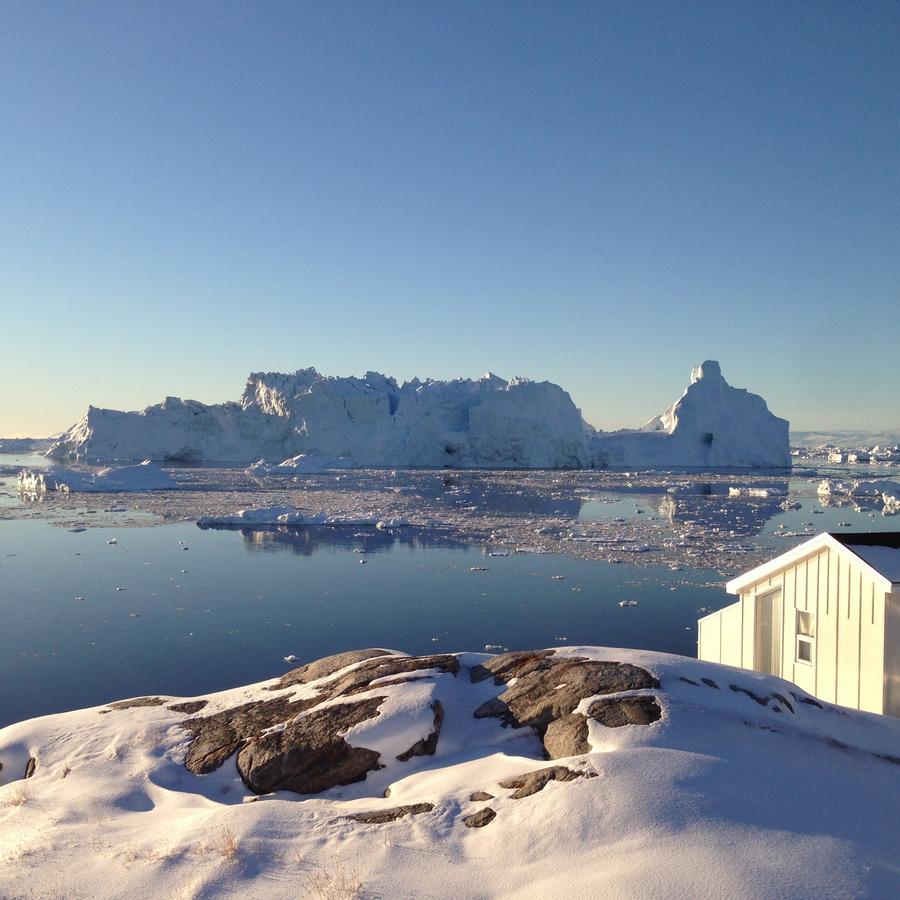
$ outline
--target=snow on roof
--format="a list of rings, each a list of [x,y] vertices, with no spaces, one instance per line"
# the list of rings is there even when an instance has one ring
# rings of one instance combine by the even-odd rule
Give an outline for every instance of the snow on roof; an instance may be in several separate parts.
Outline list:
[[[837,540],[894,584],[900,584],[900,532],[879,533],[850,533],[832,536]]]
[[[781,570],[827,547],[847,555],[866,568],[890,590],[900,583],[900,532],[868,533],[832,533],[824,532],[727,582],[726,589],[729,593],[736,593],[742,589],[771,576]]]

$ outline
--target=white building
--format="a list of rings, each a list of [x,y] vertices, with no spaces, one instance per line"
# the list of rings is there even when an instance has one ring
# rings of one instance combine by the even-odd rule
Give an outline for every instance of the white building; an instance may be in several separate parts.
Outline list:
[[[698,621],[698,655],[701,659],[768,673],[790,680],[808,693],[825,701],[873,712],[900,716],[900,532],[884,533],[824,533],[726,583],[727,591],[738,596],[739,601]]]

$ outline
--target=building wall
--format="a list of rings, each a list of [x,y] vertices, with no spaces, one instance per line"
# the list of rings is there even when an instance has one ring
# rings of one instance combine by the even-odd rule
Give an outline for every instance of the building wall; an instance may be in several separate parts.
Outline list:
[[[777,588],[781,590],[783,614],[782,631],[781,677],[794,682],[805,691],[826,701],[878,713],[885,711],[886,682],[885,655],[886,626],[885,621],[886,596],[882,588],[855,563],[836,551],[826,548],[741,591],[739,602],[701,621],[700,632],[700,657],[734,665],[754,669],[755,598]],[[815,633],[813,665],[796,660],[796,613],[797,609],[815,614]],[[894,703],[900,708],[900,649],[887,661],[891,667]],[[892,619],[892,636],[888,635],[889,646],[900,648],[900,598],[888,595],[896,605]],[[713,622],[713,618],[719,629],[717,641],[712,640]]]
[[[888,594],[885,599],[886,605],[884,692],[884,713],[900,718],[900,594]]]

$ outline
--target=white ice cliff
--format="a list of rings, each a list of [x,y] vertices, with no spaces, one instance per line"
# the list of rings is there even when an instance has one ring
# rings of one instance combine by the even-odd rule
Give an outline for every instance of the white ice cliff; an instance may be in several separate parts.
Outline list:
[[[596,432],[588,438],[594,466],[650,468],[659,467],[790,467],[789,422],[770,413],[764,399],[743,389],[734,388],[725,381],[718,362],[709,360],[692,370],[690,383],[681,397],[663,413],[635,431]]]
[[[789,466],[788,423],[771,414],[762,398],[726,384],[716,362],[707,362],[693,372],[692,381],[682,397],[662,415],[637,431],[599,432],[586,425],[568,393],[555,384],[518,378],[507,381],[490,374],[476,380],[398,382],[373,371],[360,378],[323,376],[311,368],[290,374],[252,373],[239,403],[211,405],[171,397],[138,413],[92,408],[47,451],[52,458],[91,460],[199,460],[232,462],[264,459],[273,464],[302,455],[320,468],[329,466],[384,466],[482,468],[576,468],[596,466]]]

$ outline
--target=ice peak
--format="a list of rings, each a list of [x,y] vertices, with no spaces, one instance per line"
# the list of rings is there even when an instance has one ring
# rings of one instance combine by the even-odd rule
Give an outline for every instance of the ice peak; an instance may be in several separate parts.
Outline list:
[[[718,361],[712,360],[706,360],[700,366],[692,368],[691,377],[691,385],[701,380],[717,381],[722,379],[721,367]]]

